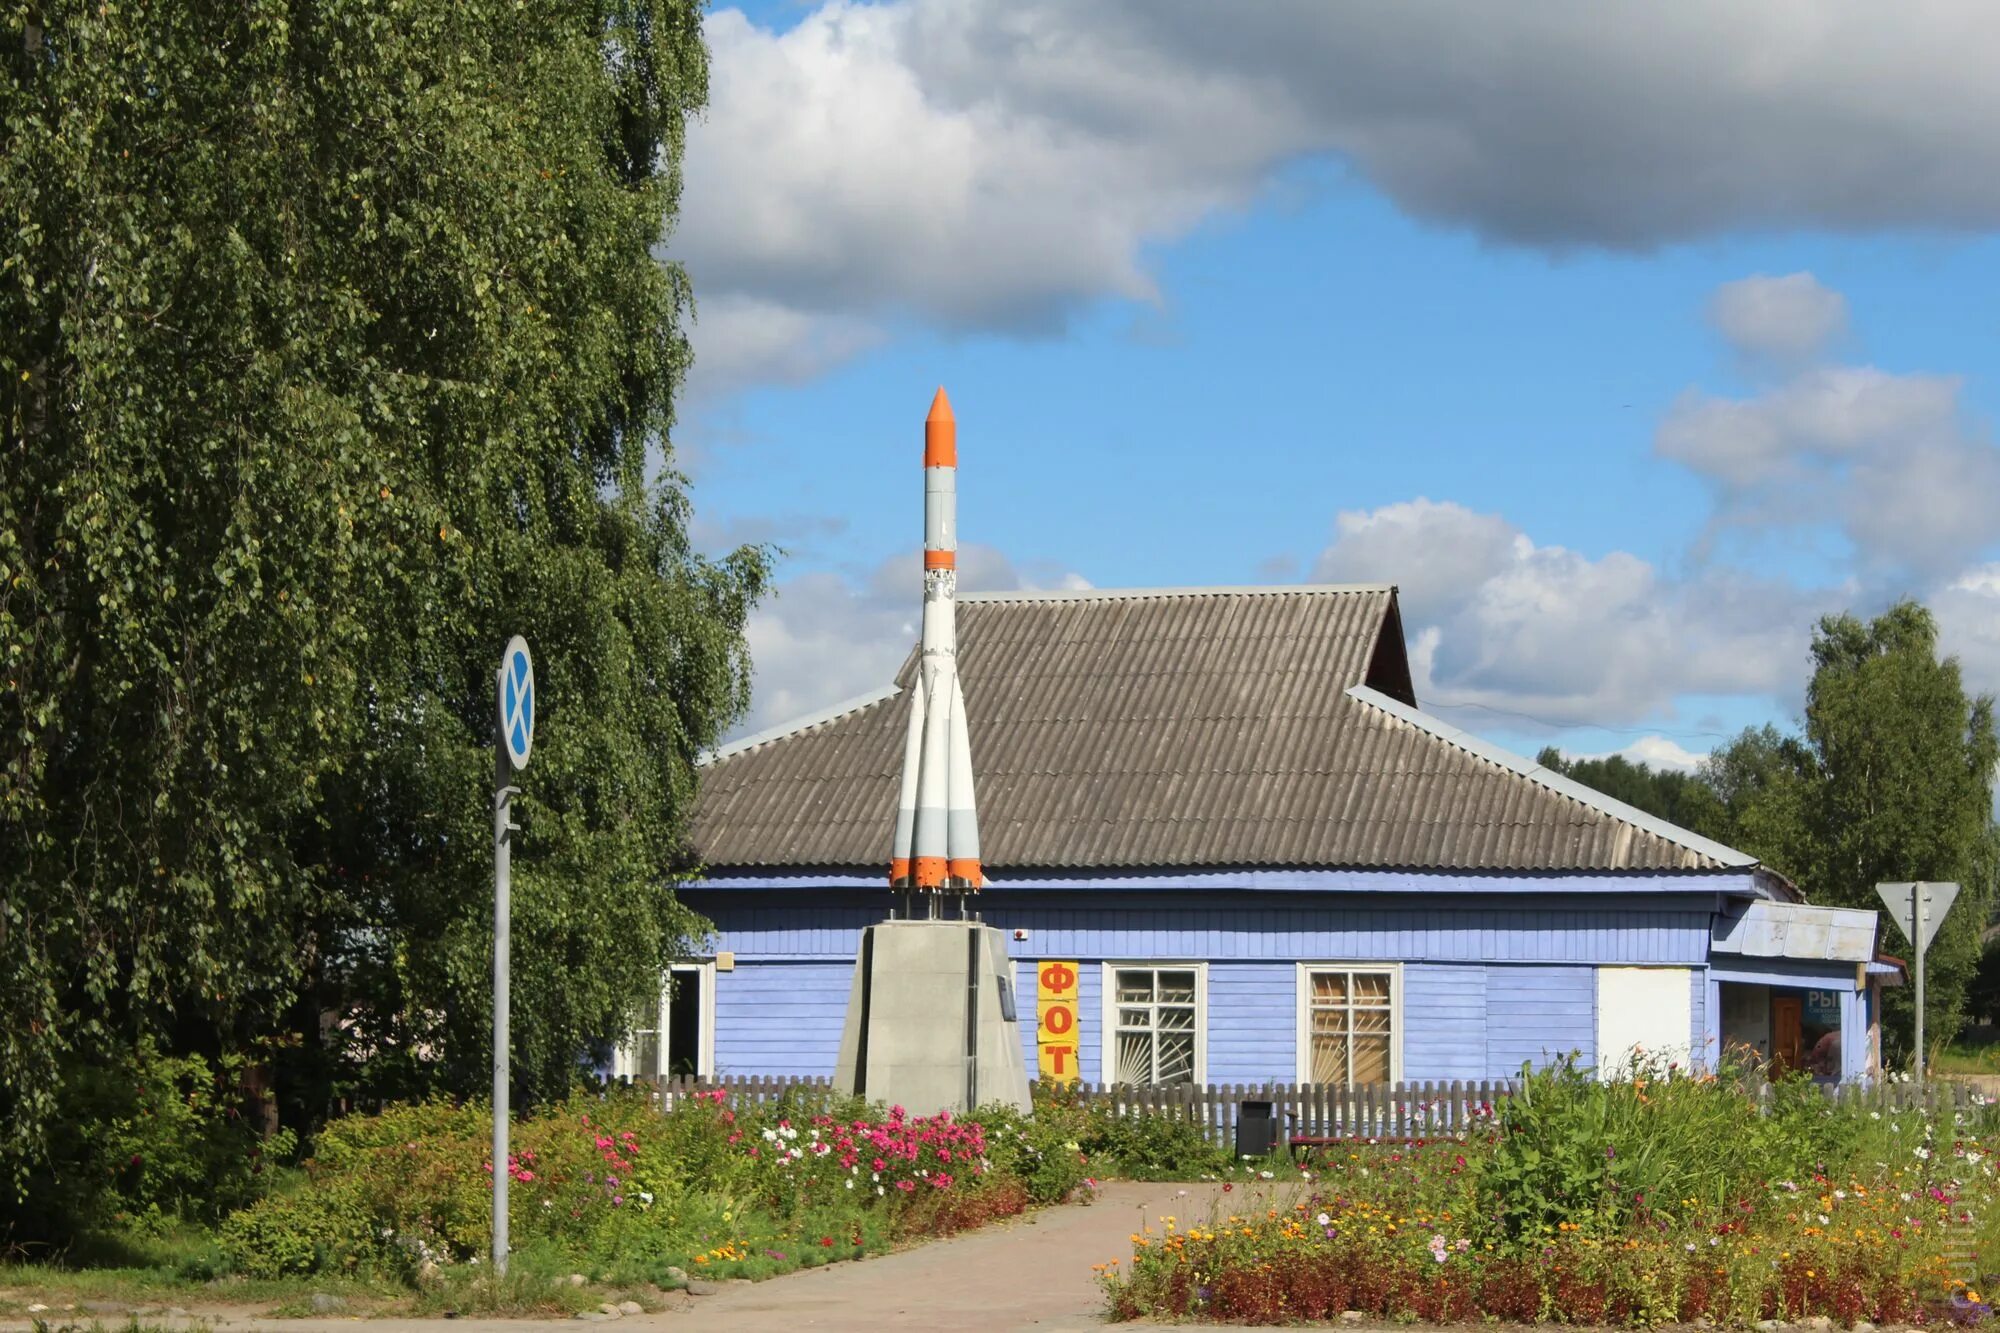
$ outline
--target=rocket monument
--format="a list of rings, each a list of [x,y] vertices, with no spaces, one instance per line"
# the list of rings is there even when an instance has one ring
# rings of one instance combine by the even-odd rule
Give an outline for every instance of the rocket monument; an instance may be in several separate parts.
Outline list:
[[[921,634],[890,854],[891,917],[863,930],[835,1080],[838,1089],[927,1114],[997,1102],[1029,1108],[1020,1013],[1003,933],[981,922],[970,905],[983,885],[969,731],[956,667],[956,423],[945,391],[938,389],[925,424],[923,591]]]

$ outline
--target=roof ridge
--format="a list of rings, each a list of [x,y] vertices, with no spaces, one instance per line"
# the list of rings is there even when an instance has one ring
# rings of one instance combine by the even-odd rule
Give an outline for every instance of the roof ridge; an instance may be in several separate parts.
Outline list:
[[[1230,585],[1183,587],[1086,588],[1078,589],[1028,589],[957,593],[958,602],[1101,600],[1136,598],[1310,594],[1315,595],[1345,595],[1395,593],[1399,589],[1394,583],[1375,583]]]
[[[696,760],[697,767],[705,767],[767,744],[833,721],[891,698],[900,693],[900,687],[892,682],[887,686],[859,695],[806,715],[783,722],[703,753]]]
[[[1377,708],[1483,760],[1509,770],[1548,789],[1727,866],[1748,868],[1760,864],[1756,857],[1707,838],[1626,803],[1405,704],[1367,686],[1359,684],[1344,691],[1350,697]]]

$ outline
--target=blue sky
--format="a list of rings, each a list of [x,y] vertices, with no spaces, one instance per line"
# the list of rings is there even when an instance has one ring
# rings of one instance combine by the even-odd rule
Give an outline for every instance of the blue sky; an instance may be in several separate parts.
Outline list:
[[[1956,179],[1995,166],[1994,100],[1951,10],[1885,34],[1858,17],[1799,31],[1696,4],[1672,18],[1526,23],[1474,5],[1455,24],[1406,19],[1407,9],[1246,7],[1240,28],[1218,36],[1201,7],[908,3],[713,13],[715,97],[691,140],[683,227],[668,247],[695,281],[697,370],[676,439],[707,547],[768,540],[785,548],[778,593],[752,626],[759,690],[748,728],[770,725],[883,683],[915,633],[921,422],[933,387],[946,384],[960,419],[961,528],[971,586],[1172,586],[1367,579],[1400,584],[1425,707],[1504,744],[1687,761],[1743,726],[1796,714],[1812,618],[1915,594],[1933,603],[1975,686],[2000,688],[2000,453],[1995,447],[2000,201]],[[1977,133],[1924,137],[1954,116],[1986,118]]]

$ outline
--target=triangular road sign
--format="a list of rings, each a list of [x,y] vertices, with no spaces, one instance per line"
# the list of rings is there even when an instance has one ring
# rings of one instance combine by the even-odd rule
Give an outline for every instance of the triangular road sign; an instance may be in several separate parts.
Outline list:
[[[1878,883],[1877,891],[1891,918],[1920,955],[1926,951],[1959,893],[1960,885],[1952,882]],[[1922,903],[1922,936],[1919,940],[1915,924],[1919,895]]]

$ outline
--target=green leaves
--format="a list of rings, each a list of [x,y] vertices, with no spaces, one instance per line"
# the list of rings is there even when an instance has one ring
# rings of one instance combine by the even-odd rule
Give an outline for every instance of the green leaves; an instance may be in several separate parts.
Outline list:
[[[1867,623],[1849,614],[1824,618],[1815,635],[1803,735],[1790,736],[1770,727],[1746,732],[1708,760],[1702,775],[1725,802],[1727,823],[1717,836],[1752,853],[1799,884],[1815,902],[1873,909],[1879,905],[1873,886],[1884,881],[1943,880],[1960,882],[1963,894],[1927,954],[1928,1033],[1947,1042],[1958,1027],[1994,897],[1993,775],[2000,756],[1991,698],[1967,695],[1956,659],[1938,656],[1935,619],[1919,604],[1904,601]],[[1906,1057],[1913,996],[1906,987],[1886,991],[1888,1058]],[[1908,951],[1890,927],[1883,944],[1892,953]]]
[[[749,681],[741,625],[766,576],[759,551],[707,562],[689,553],[677,477],[661,468],[685,346],[685,281],[652,255],[677,195],[680,120],[706,93],[698,11],[692,3],[339,0],[310,8],[255,0],[228,7],[40,5],[41,47],[1,41],[0,117],[10,150],[0,192],[0,855],[0,1162],[34,1153],[65,1063],[158,1029],[182,1049],[227,1052],[275,1030],[317,1040],[324,1011],[375,1034],[366,1065],[291,1057],[279,1094],[296,1118],[357,1078],[481,1083],[490,876],[487,824],[494,656],[511,632],[528,635],[541,666],[544,712],[516,864],[517,1038],[529,1087],[565,1085],[585,1040],[610,1034],[699,927],[662,886],[690,862],[683,832],[698,755],[744,706]]]

